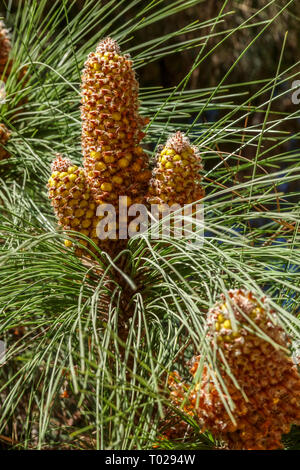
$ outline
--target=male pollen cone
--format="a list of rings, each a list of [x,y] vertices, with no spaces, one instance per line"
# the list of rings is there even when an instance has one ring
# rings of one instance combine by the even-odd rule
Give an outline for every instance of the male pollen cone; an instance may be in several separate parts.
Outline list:
[[[68,158],[63,158],[58,154],[51,167],[52,173],[48,182],[49,196],[59,223],[65,230],[73,230],[79,232],[88,237],[98,246],[99,242],[96,231],[96,227],[100,219],[96,214],[97,207],[86,180],[84,169],[78,167],[72,164]],[[64,240],[67,247],[72,246],[71,240]],[[80,240],[80,243],[87,247],[88,243],[84,240]],[[76,253],[79,257],[82,253],[80,249],[77,249]],[[94,250],[93,246],[89,246],[89,249]]]
[[[139,115],[138,85],[129,55],[121,55],[119,45],[111,37],[100,42],[95,52],[89,53],[82,75],[82,104],[81,108],[82,128],[82,147],[84,166],[89,184],[95,200],[97,204],[105,203],[112,204],[118,212],[118,196],[127,196],[127,204],[142,203],[151,174],[148,165],[148,158],[139,144],[144,135],[141,129],[148,121]]]
[[[197,147],[191,145],[189,139],[181,132],[179,131],[170,136],[165,145],[160,147],[157,156],[157,163],[149,186],[148,201],[152,204],[167,204],[170,206],[177,204],[183,205],[193,203],[204,197],[204,190],[201,184],[201,179],[200,170],[202,170],[202,161]]]
[[[95,52],[89,54],[82,75],[82,104],[81,108],[82,128],[82,148],[84,169],[75,167],[67,160],[59,156],[53,165],[53,172],[49,182],[49,196],[55,209],[60,224],[66,229],[79,231],[90,237],[99,246],[114,255],[124,247],[125,241],[119,239],[118,222],[112,221],[108,222],[106,239],[97,238],[96,227],[103,216],[96,218],[97,207],[101,204],[112,204],[117,216],[119,209],[119,196],[127,196],[121,203],[128,205],[143,202],[151,174],[148,165],[148,158],[139,144],[144,134],[141,130],[147,121],[138,114],[138,86],[129,56],[122,56],[118,44],[113,40],[108,38],[100,42]],[[71,243],[66,241],[67,247]]]
[[[269,307],[266,297],[257,299],[253,293],[242,289],[235,289],[228,292],[227,296],[222,295],[221,300],[208,312],[208,338],[212,345],[218,344],[217,355],[220,362],[222,354],[239,386],[238,388],[224,371],[220,373],[235,407],[232,412],[235,422],[228,415],[212,377],[211,370],[207,365],[203,368],[201,380],[189,390],[176,374],[170,377],[171,398],[175,406],[180,406],[187,397],[184,412],[196,417],[203,429],[208,429],[215,437],[224,440],[230,449],[257,450],[269,450],[282,448],[281,435],[288,433],[292,424],[300,425],[300,377],[296,367],[283,348],[288,347],[289,339],[278,322],[275,311]],[[195,377],[201,357],[193,357],[190,373]],[[176,427],[170,430],[171,437],[176,431]],[[228,401],[228,397],[224,392],[223,400]]]

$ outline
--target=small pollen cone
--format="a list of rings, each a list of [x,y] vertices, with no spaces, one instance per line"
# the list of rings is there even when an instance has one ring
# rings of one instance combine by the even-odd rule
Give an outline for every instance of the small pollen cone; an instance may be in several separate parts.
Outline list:
[[[117,211],[119,196],[127,196],[131,203],[142,203],[151,173],[148,168],[148,158],[139,144],[144,135],[141,129],[147,121],[139,115],[138,85],[129,55],[121,55],[119,46],[114,40],[108,38],[100,42],[95,52],[89,53],[82,75],[82,104],[81,108],[82,128],[82,146],[84,165],[88,182],[97,204],[106,203],[113,204]]]
[[[79,232],[92,239],[95,244],[99,246],[100,242],[96,232],[96,227],[101,218],[96,216],[97,208],[86,180],[84,170],[72,164],[68,158],[64,158],[58,154],[56,159],[51,165],[52,173],[48,182],[49,196],[59,223],[65,230],[73,230]],[[72,246],[72,242],[66,239],[65,244],[67,247]],[[89,244],[84,240],[80,240],[80,243],[86,246]],[[76,254],[81,257],[82,251],[77,249]],[[95,249],[91,246],[89,246],[90,251]]]
[[[213,371],[205,365],[203,369],[200,381],[190,388],[182,382],[178,374],[170,377],[169,384],[171,391],[171,399],[175,406],[179,406],[185,401],[184,410],[187,414],[197,417],[201,428],[209,430],[216,438],[224,440],[230,449],[253,450],[270,450],[282,448],[281,435],[288,433],[292,424],[300,425],[300,377],[296,367],[291,359],[282,348],[288,346],[289,340],[278,321],[276,312],[269,307],[266,297],[259,299],[251,292],[240,289],[230,290],[226,296],[222,294],[221,299],[208,313],[208,338],[212,345],[218,344],[217,355],[220,362],[222,357],[226,359],[228,365],[239,386],[237,386],[225,372],[220,372],[228,393],[221,396],[229,406],[229,395],[235,406],[232,413],[235,422],[229,417],[213,377]],[[193,358],[190,372],[195,377],[198,370],[200,356]],[[260,335],[257,334],[257,327],[260,331]]]
[[[11,133],[7,128],[5,125],[0,123],[0,160],[3,160],[9,158],[10,154],[9,153],[4,147],[6,146],[9,139],[11,135]]]
[[[6,81],[11,69],[11,61],[9,61],[9,57],[11,49],[11,44],[9,35],[8,31],[5,27],[4,21],[0,20],[0,80],[2,80]]]
[[[104,54],[107,52],[113,53],[119,55],[121,54],[120,48],[117,42],[118,41],[116,41],[109,37],[107,37],[107,38],[100,42],[96,49],[96,52],[100,54]]]
[[[148,197],[149,204],[167,204],[170,206],[177,204],[183,205],[192,203],[197,201],[204,197],[204,190],[201,184],[201,178],[200,171],[202,168],[202,160],[197,148],[191,145],[189,139],[179,131],[170,136],[165,145],[158,150],[156,167],[153,171],[153,176],[150,182]]]
[[[59,153],[58,155],[57,153],[56,158],[52,163],[51,165],[51,169],[52,173],[57,172],[61,173],[62,172],[67,172],[69,167],[72,165],[71,162],[71,160],[67,158],[63,158]]]

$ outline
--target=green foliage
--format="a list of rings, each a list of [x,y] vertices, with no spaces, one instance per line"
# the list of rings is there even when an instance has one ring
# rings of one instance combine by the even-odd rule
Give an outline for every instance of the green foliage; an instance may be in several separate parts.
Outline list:
[[[259,294],[267,292],[282,324],[294,340],[300,339],[299,317],[300,279],[299,131],[291,132],[300,116],[299,106],[293,106],[290,112],[281,111],[282,100],[291,98],[290,84],[295,80],[298,63],[285,69],[283,65],[286,37],[282,38],[282,51],[271,78],[243,83],[231,83],[231,74],[254,45],[293,4],[293,0],[273,11],[274,1],[265,2],[260,9],[268,19],[256,20],[258,10],[235,28],[219,31],[218,26],[225,23],[229,13],[223,11],[229,1],[223,1],[215,18],[193,20],[184,28],[156,38],[144,37],[144,42],[135,43],[135,35],[146,28],[204,2],[189,0],[143,2],[139,0],[102,2],[86,1],[82,9],[74,13],[74,2],[66,0],[48,3],[44,0],[24,0],[14,12],[8,2],[6,23],[12,27],[13,71],[6,85],[7,101],[0,107],[0,120],[14,132],[8,146],[12,158],[0,163],[0,336],[8,345],[6,361],[0,369],[0,440],[14,448],[149,449],[157,442],[160,423],[168,403],[167,376],[173,369],[188,377],[184,362],[194,354],[213,357],[204,335],[206,312],[224,289],[244,286]],[[198,249],[190,250],[189,240],[168,238],[157,242],[142,235],[130,240],[126,252],[127,267],[121,273],[113,260],[100,250],[91,262],[83,263],[61,242],[66,236],[57,229],[46,192],[50,164],[56,151],[63,153],[77,163],[80,159],[80,72],[87,55],[106,34],[118,40],[123,50],[130,52],[138,71],[169,53],[180,62],[181,51],[196,47],[197,58],[176,87],[168,89],[153,87],[141,88],[141,107],[143,114],[150,116],[145,145],[151,159],[157,145],[164,142],[170,132],[181,129],[199,146],[204,162],[203,183],[205,187],[205,240]],[[205,72],[205,64],[224,47],[228,38],[237,38],[249,28],[251,40],[215,88],[193,89],[189,86],[192,73],[198,68]],[[213,448],[219,444],[209,435],[200,433],[194,422],[194,442],[162,442],[161,447],[176,449]],[[286,440],[286,449],[299,449],[299,430],[294,428]],[[129,296],[127,308],[133,314],[127,323],[128,335],[124,335],[124,296]],[[28,72],[22,81],[18,80],[18,73],[25,65]],[[218,44],[210,49],[210,40],[218,37]],[[209,112],[217,113],[217,120],[209,121]],[[202,242],[202,233],[199,227],[195,237]],[[122,22],[124,12],[131,20]],[[252,34],[253,21],[258,32]]]

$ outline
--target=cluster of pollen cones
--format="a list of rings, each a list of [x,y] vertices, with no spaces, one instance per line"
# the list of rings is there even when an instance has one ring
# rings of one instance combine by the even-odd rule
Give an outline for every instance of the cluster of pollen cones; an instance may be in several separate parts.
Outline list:
[[[138,84],[130,57],[122,53],[116,41],[106,38],[87,58],[82,75],[81,93],[82,145],[83,167],[79,167],[61,155],[57,155],[52,165],[52,173],[48,182],[49,196],[59,223],[64,229],[84,236],[76,250],[78,256],[87,255],[85,247],[94,253],[98,247],[114,256],[126,246],[127,241],[120,237],[121,216],[107,223],[105,239],[98,237],[97,228],[103,217],[97,209],[108,204],[114,208],[116,215],[120,215],[120,196],[126,207],[136,203],[151,205],[192,204],[204,198],[204,190],[201,183],[202,162],[198,150],[180,130],[169,137],[165,145],[158,148],[155,169],[150,169],[148,156],[141,146],[141,142],[145,135],[143,129],[149,120],[139,114]],[[202,431],[208,430],[231,449],[256,449],[265,450],[281,448],[282,435],[288,433],[292,424],[300,425],[300,378],[296,366],[288,354],[289,339],[280,325],[275,311],[271,309],[265,297],[258,299],[251,292],[240,289],[228,291],[209,311],[207,317],[207,339],[215,353],[215,359],[222,378],[221,382],[216,379],[215,367],[209,362],[201,361],[200,356],[195,356],[189,364],[189,371],[193,378],[192,385],[184,382],[176,371],[169,378],[170,398],[173,406],[197,421]],[[6,81],[11,69],[11,46],[8,31],[0,20],[0,80]],[[167,429],[161,436],[165,439],[181,438],[191,432],[190,425],[175,414],[162,425]],[[0,161],[10,155],[5,148],[11,134],[4,124],[0,124]],[[66,247],[72,247],[75,234],[65,241]],[[131,218],[126,215],[126,224],[130,223]]]
[[[169,381],[171,403],[190,416],[194,417],[202,430],[208,430],[217,438],[225,442],[229,449],[242,450],[270,450],[282,448],[281,436],[289,432],[292,424],[300,425],[300,378],[297,369],[286,349],[290,341],[279,324],[276,314],[269,306],[265,297],[258,300],[252,293],[241,289],[230,290],[226,296],[222,295],[221,300],[209,311],[207,316],[208,330],[207,338],[213,348],[215,348],[224,387],[220,391],[220,381],[216,381],[213,365],[207,363],[200,367],[201,357],[197,356],[192,359],[189,370],[194,378],[192,386],[185,384],[176,372],[170,376]],[[187,422],[173,418],[167,423],[168,431],[164,433],[163,438],[176,438],[189,432]],[[229,396],[233,403],[231,415],[228,411],[230,407]],[[225,366],[231,370],[230,376],[225,370]]]
[[[108,38],[100,42],[95,52],[90,53],[86,61],[82,75],[82,102],[81,107],[83,168],[75,167],[69,160],[59,155],[52,165],[52,174],[49,181],[49,195],[60,225],[66,230],[79,232],[92,240],[93,244],[82,241],[93,252],[98,247],[115,256],[126,244],[124,237],[120,237],[120,225],[129,224],[132,219],[127,214],[127,208],[133,204],[144,204],[148,206],[154,203],[187,204],[197,201],[205,195],[200,182],[201,158],[196,148],[191,146],[189,140],[180,131],[171,136],[164,147],[160,148],[156,167],[152,173],[149,167],[149,159],[140,144],[145,134],[142,129],[149,121],[139,114],[138,85],[130,56],[121,54],[117,41]],[[104,238],[97,235],[97,227],[104,215],[98,215],[101,204],[104,210],[109,205],[113,207],[115,218],[107,221]],[[121,204],[125,205],[126,213],[126,220],[122,220],[123,212]],[[72,246],[72,240],[66,240],[65,245]],[[76,248],[76,253],[82,256],[82,249]]]
[[[104,216],[98,209],[109,205],[114,208],[114,213],[120,215],[120,196],[126,207],[136,203],[151,205],[193,204],[205,197],[201,181],[202,164],[198,149],[190,144],[189,139],[179,131],[171,135],[164,146],[159,147],[154,170],[150,170],[147,154],[140,145],[144,135],[143,128],[149,121],[139,114],[138,85],[130,56],[121,54],[119,46],[114,40],[107,38],[87,58],[82,75],[82,99],[81,106],[83,167],[76,166],[68,159],[58,155],[52,165],[52,173],[48,183],[49,195],[59,223],[64,229],[79,233],[84,236],[81,240],[82,249],[77,246],[75,254],[88,256],[84,247],[93,252],[99,248],[113,256],[119,253],[127,243],[120,235],[120,225],[115,219],[107,222],[105,239],[98,237],[97,228]],[[210,362],[200,368],[200,356],[193,358],[189,371],[195,379],[192,386],[185,384],[176,372],[169,379],[171,403],[196,420],[202,430],[208,430],[232,449],[276,449],[280,447],[282,435],[288,432],[292,424],[300,424],[300,377],[286,350],[289,341],[279,323],[275,313],[269,306],[266,298],[256,299],[252,293],[242,290],[230,290],[209,312],[207,318],[207,339],[214,351],[222,378],[222,388],[216,377],[215,369]],[[163,434],[163,438],[183,437],[189,430],[189,425],[175,417],[163,425],[169,429]],[[76,233],[64,242],[68,247],[73,245],[72,239],[76,239]],[[126,214],[126,223],[131,222]]]

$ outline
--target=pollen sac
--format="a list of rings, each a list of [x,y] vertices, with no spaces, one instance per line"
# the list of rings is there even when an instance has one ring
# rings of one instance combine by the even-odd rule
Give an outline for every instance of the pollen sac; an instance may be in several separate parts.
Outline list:
[[[88,237],[98,246],[101,243],[97,236],[96,227],[100,220],[96,213],[97,208],[86,180],[84,169],[73,165],[70,160],[58,155],[52,166],[52,173],[48,183],[49,197],[60,225],[66,230],[71,230],[79,232]],[[72,246],[72,242],[66,239],[65,244],[68,247]],[[81,238],[80,243],[86,246],[89,244]],[[78,248],[75,254],[81,255],[82,251]],[[95,250],[91,244],[88,249]]]
[[[0,80],[2,80],[6,81],[11,69],[11,61],[9,61],[9,57],[11,49],[11,43],[8,31],[5,27],[4,21],[0,20]]]
[[[7,128],[5,125],[0,123],[0,161],[5,159],[9,158],[10,155],[8,151],[7,151],[5,147],[11,135],[11,133]]]
[[[190,372],[197,380],[192,387],[180,382],[180,377],[175,381],[173,376],[169,381],[172,402],[177,406],[184,403],[184,411],[198,420],[202,429],[209,430],[216,438],[224,441],[230,449],[257,450],[269,450],[282,448],[281,435],[288,433],[292,424],[300,425],[300,377],[296,368],[286,349],[290,341],[279,324],[276,312],[269,307],[266,297],[258,299],[253,293],[240,289],[230,290],[208,313],[208,338],[212,346],[217,346],[217,358],[220,364],[225,360],[235,381],[220,367],[224,390],[216,386],[216,377],[211,368],[206,365],[202,370],[200,379],[197,375],[200,360],[199,356],[193,358]],[[231,418],[224,403],[230,408],[230,398],[234,404]]]
[[[141,128],[146,124],[147,120],[139,115],[138,85],[129,55],[122,55],[118,44],[113,40],[108,38],[100,42],[95,52],[89,53],[82,75],[82,104],[81,108],[82,128],[82,146],[84,166],[88,182],[97,204],[106,203],[113,204],[117,210],[119,196],[128,196],[133,203],[142,202],[151,174],[148,168],[148,158],[139,144],[144,135]]]
[[[182,133],[178,131],[168,139],[164,147],[159,148],[156,167],[153,172],[153,176],[150,182],[148,197],[149,204],[160,204],[162,203],[170,205],[177,204],[183,205],[192,203],[197,201],[204,197],[204,190],[201,184],[201,178],[200,171],[203,167],[201,161],[202,161],[197,148],[191,145],[189,139]]]

